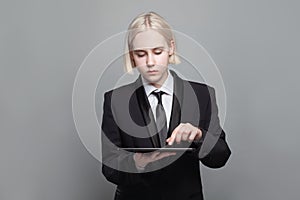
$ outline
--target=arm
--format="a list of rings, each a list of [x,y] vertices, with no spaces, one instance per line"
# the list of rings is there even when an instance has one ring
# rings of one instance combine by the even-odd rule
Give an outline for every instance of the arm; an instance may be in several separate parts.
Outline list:
[[[206,112],[208,117],[204,124],[205,124],[203,128],[201,128],[204,137],[202,137],[201,142],[201,147],[199,150],[198,156],[202,163],[206,166],[212,168],[219,168],[225,165],[231,154],[230,149],[226,141],[225,133],[221,127],[218,115],[218,109],[216,101],[215,92],[214,88],[209,87],[208,90],[209,90],[210,100],[208,103]]]
[[[205,116],[199,123],[199,126],[188,123],[182,123],[177,126],[172,133],[171,137],[167,139],[168,144],[171,145],[175,142],[177,143],[186,142],[184,141],[192,142],[191,146],[197,149],[193,156],[195,156],[205,165],[212,168],[217,168],[221,167],[225,165],[231,153],[225,139],[225,133],[222,129],[219,122],[218,114],[218,110],[216,102],[215,93],[213,88],[209,87],[209,99],[206,107]]]
[[[102,147],[102,172],[106,179],[111,182],[118,185],[129,185],[136,184],[142,181],[140,175],[140,174],[134,172],[138,172],[135,166],[135,163],[133,159],[133,153],[129,152],[123,151],[118,150],[118,147],[122,147],[121,133],[114,119],[111,106],[111,92],[109,92],[104,95],[103,115],[102,122],[101,141]]]

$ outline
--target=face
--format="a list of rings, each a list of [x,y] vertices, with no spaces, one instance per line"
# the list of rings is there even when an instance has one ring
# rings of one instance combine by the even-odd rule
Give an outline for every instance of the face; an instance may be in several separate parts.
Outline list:
[[[133,47],[133,51],[131,51],[131,56],[133,60],[135,65],[142,76],[149,82],[157,88],[161,87],[165,80],[167,79],[168,73],[169,56],[173,54],[174,50],[174,46],[173,41],[169,42],[171,43],[170,48],[168,45],[166,40],[161,34],[154,30],[150,29],[137,34],[133,41],[132,45]]]

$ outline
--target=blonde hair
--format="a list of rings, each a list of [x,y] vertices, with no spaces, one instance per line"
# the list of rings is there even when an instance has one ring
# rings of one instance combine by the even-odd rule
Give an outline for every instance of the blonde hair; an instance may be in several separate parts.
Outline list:
[[[176,45],[174,35],[172,30],[170,26],[165,20],[165,19],[156,13],[154,12],[149,12],[147,13],[143,13],[139,15],[135,18],[133,20],[129,25],[126,37],[125,48],[124,60],[125,62],[125,68],[126,72],[131,72],[134,67],[134,63],[132,58],[130,54],[130,52],[132,49],[132,43],[134,39],[137,34],[146,30],[151,29],[156,31],[162,35],[165,39],[169,47],[171,46],[171,41],[175,42],[174,43],[174,52],[169,58],[169,63],[173,64],[177,64],[181,63],[179,58],[176,54]]]

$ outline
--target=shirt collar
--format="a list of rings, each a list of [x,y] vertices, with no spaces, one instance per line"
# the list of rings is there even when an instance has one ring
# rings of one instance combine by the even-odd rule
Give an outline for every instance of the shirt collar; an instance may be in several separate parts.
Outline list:
[[[168,74],[167,78],[163,84],[161,88],[157,88],[152,85],[146,80],[141,76],[143,84],[147,97],[154,91],[162,91],[169,95],[172,95],[173,93],[173,78],[169,70],[168,69]]]

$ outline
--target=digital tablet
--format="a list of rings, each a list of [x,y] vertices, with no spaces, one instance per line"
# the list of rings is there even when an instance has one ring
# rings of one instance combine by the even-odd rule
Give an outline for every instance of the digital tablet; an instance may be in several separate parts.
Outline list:
[[[156,151],[165,152],[184,152],[186,151],[191,152],[195,150],[194,148],[178,148],[166,147],[164,148],[118,148],[118,150],[123,150],[133,152],[138,152],[143,153]]]

